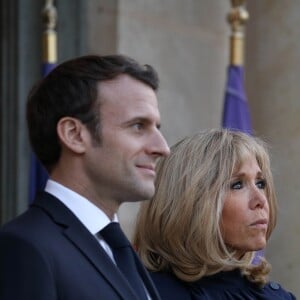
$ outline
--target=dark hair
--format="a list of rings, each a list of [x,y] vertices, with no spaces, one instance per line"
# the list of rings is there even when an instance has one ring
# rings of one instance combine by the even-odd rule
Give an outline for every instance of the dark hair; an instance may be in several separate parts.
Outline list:
[[[122,74],[126,74],[148,85],[156,91],[159,83],[156,71],[150,65],[141,65],[136,61],[126,56],[120,55],[109,55],[105,56],[89,55],[76,58],[65,62],[59,65],[44,78],[34,86],[28,96],[27,109],[27,121],[30,141],[33,149],[39,159],[49,172],[54,164],[55,165],[60,157],[61,149],[60,143],[57,135],[56,128],[58,121],[63,117],[67,116],[76,118],[86,125],[94,140],[99,143],[101,142],[101,136],[100,104],[97,100],[97,86],[99,82],[113,79]]]

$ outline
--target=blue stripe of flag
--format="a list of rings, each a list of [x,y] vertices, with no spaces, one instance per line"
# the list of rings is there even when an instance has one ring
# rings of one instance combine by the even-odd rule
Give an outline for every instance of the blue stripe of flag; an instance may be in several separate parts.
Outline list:
[[[40,162],[36,157],[34,153],[32,153],[31,156],[30,160],[29,189],[29,203],[32,203],[34,199],[37,192],[43,190],[44,190],[45,185],[48,178],[48,174],[46,170]],[[44,78],[56,65],[57,64],[51,63],[44,63],[42,66],[42,74]]]
[[[241,131],[252,135],[252,128],[250,114],[247,99],[244,88],[244,70],[242,66],[228,66],[228,76],[226,89],[225,94],[225,100],[223,114],[223,119],[222,126],[229,129]]]

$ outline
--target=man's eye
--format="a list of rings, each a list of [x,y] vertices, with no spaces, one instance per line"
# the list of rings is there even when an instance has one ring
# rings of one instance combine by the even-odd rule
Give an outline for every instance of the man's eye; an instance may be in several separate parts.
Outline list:
[[[262,179],[260,181],[259,179],[256,183],[256,186],[260,189],[265,189],[266,185],[266,180]]]
[[[143,129],[144,125],[145,124],[138,122],[140,123],[136,123],[132,125],[133,128],[139,130]]]
[[[242,182],[243,181],[237,181],[233,182],[230,186],[230,188],[236,190],[241,189],[243,185]]]

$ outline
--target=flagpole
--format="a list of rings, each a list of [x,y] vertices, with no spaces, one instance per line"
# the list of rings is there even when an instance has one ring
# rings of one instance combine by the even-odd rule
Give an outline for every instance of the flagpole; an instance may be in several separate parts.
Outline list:
[[[227,71],[227,82],[225,92],[222,123],[222,127],[227,128],[232,130],[236,130],[251,134],[252,130],[251,120],[246,93],[244,85],[244,69],[243,65],[244,61],[244,39],[245,25],[249,17],[247,10],[246,12],[245,4],[246,0],[231,0],[231,9],[227,17],[227,19],[231,27],[230,44],[230,59]]]
[[[230,47],[230,65],[239,66],[243,66],[244,60],[244,39],[245,25],[249,18],[249,15],[245,7],[245,0],[231,0],[231,4],[232,6],[231,10],[228,15],[227,20],[231,26]]]
[[[55,67],[57,60],[57,35],[55,29],[57,21],[57,12],[53,2],[53,0],[46,0],[44,7],[41,14],[42,16],[44,28],[42,38],[42,76],[44,77]],[[37,192],[44,189],[48,176],[47,172],[40,162],[32,151],[31,155],[30,166],[29,195],[29,203],[32,203],[34,200]]]
[[[53,2],[55,2],[52,0],[46,0],[44,8],[42,12],[42,16],[44,25],[44,28],[42,42],[42,50],[43,55],[42,59],[43,63],[47,63],[54,64],[57,62],[57,35],[55,30],[57,21],[57,12]]]

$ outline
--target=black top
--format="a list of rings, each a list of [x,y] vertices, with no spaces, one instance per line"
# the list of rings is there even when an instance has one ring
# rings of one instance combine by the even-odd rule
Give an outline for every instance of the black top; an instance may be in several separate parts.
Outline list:
[[[163,300],[166,299],[179,300],[196,300],[200,299],[211,300],[266,300],[286,299],[291,300],[296,299],[294,295],[284,290],[278,283],[272,282],[267,283],[263,288],[260,288],[255,284],[249,281],[246,277],[242,276],[239,270],[235,270],[233,271],[223,272],[210,276],[205,277],[193,283],[186,283],[179,280],[170,274],[157,272],[158,273],[152,273],[151,275]]]

